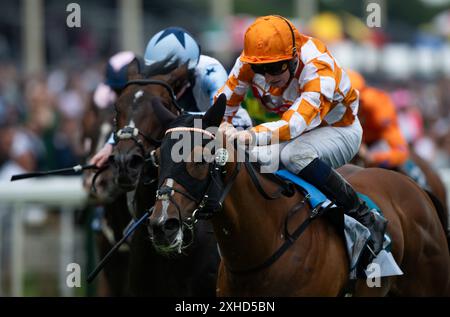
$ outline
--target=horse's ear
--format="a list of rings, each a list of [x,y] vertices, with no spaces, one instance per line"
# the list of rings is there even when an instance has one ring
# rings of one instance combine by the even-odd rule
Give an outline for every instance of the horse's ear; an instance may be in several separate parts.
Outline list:
[[[143,78],[141,74],[140,73],[140,62],[138,58],[134,58],[132,62],[131,61],[127,68],[127,79],[130,80],[141,79]]]
[[[203,117],[203,119],[206,123],[208,127],[218,127],[222,121],[225,113],[226,105],[226,98],[225,94],[221,94],[217,99],[215,102],[212,107],[210,107]]]
[[[163,104],[158,98],[154,102],[154,111],[156,117],[165,131],[172,121],[176,119],[177,116],[166,108]]]
[[[189,79],[189,72],[187,66],[187,64],[184,64],[179,67],[178,67],[168,74],[169,75],[167,79],[168,84],[172,87],[175,93],[178,93],[187,83]]]

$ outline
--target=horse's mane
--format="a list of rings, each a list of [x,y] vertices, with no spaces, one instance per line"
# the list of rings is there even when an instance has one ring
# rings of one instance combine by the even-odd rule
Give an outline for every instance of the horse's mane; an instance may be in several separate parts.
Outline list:
[[[179,59],[173,59],[173,55],[169,55],[169,56],[162,60],[163,61],[156,62],[148,66],[144,66],[141,71],[142,75],[144,75],[145,78],[149,78],[153,76],[160,75],[164,75],[169,73],[176,69],[180,64]]]

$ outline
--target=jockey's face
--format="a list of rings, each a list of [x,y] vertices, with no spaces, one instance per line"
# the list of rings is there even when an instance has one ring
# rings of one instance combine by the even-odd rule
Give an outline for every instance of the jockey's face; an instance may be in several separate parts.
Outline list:
[[[266,72],[264,76],[267,83],[274,87],[281,87],[285,86],[288,82],[290,78],[289,68],[288,70],[287,68],[284,72],[278,75],[272,75]]]
[[[286,85],[290,78],[290,74],[289,67],[290,63],[295,60],[293,59],[291,60],[285,60],[277,62],[272,63],[260,64],[250,64],[251,68],[255,74],[260,74],[264,76],[267,83],[274,87],[282,87]]]

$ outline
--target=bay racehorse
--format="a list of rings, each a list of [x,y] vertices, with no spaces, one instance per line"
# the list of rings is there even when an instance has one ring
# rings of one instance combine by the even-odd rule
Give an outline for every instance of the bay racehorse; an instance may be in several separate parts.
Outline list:
[[[420,168],[423,173],[425,180],[425,186],[421,186],[424,191],[428,194],[434,205],[438,213],[439,218],[446,233],[448,243],[450,244],[450,236],[448,220],[449,215],[448,213],[447,194],[446,187],[436,171],[433,168],[430,163],[425,160],[418,155],[411,148],[410,153],[410,159],[414,164]],[[364,167],[370,167],[370,164],[367,164],[366,160],[358,154],[352,159],[352,164]],[[402,167],[393,169],[393,170],[409,176],[408,171]]]
[[[98,257],[102,259],[122,236],[124,230],[131,220],[131,216],[127,211],[127,204],[126,195],[116,186],[112,183],[112,174],[109,168],[103,168],[94,181],[95,171],[88,171],[83,174],[83,183],[86,190],[89,194],[89,205],[85,211],[92,214],[95,220],[97,233],[95,239]],[[114,110],[112,104],[105,107],[100,107],[95,104],[93,96],[91,96],[90,101],[84,114],[82,120],[81,143],[84,147],[86,162],[102,148],[108,138],[113,131],[113,126]],[[128,273],[129,251],[126,245],[120,248],[118,253],[110,260],[99,277],[98,290],[97,295],[102,296],[122,296],[126,294],[126,289]],[[92,181],[96,183],[92,187]]]
[[[136,60],[128,66],[128,83],[116,103],[115,127],[116,145],[109,161],[114,177],[114,183],[127,193],[129,208],[135,218],[139,218],[154,205],[157,186],[156,180],[157,174],[156,164],[151,153],[160,145],[160,140],[164,134],[168,122],[165,118],[171,118],[179,114],[181,109],[177,105],[175,94],[186,85],[188,76],[187,66],[178,67],[176,62],[167,64],[167,60],[155,64],[141,71]],[[130,246],[129,290],[131,295],[144,296],[214,296],[219,257],[211,225],[206,222],[194,229],[190,246],[174,256],[160,255],[152,245],[146,226],[139,227],[133,234]]]
[[[237,162],[237,153],[219,134],[213,135],[207,127],[219,126],[225,110],[226,97],[222,95],[204,116],[183,115],[173,120],[155,155],[160,164],[158,199],[149,221],[149,230],[153,232],[153,244],[169,247],[183,235],[183,230],[195,223],[199,215],[211,214],[211,210],[215,211],[211,219],[222,257],[217,283],[217,296],[337,296],[343,293],[348,281],[349,267],[344,243],[339,233],[327,218],[313,214],[300,191],[271,200],[267,193],[281,192],[278,185],[250,172],[245,163]],[[360,192],[372,198],[389,221],[388,230],[393,242],[392,253],[403,272],[403,276],[382,278],[380,288],[369,288],[364,280],[357,280],[354,296],[382,296],[386,295],[411,296],[450,296],[450,259],[446,238],[435,209],[427,194],[408,177],[388,170],[373,168],[365,169],[345,165],[346,179]],[[194,143],[183,160],[172,160],[173,151],[180,143],[180,132],[192,140],[197,136],[202,142]],[[296,241],[293,236],[297,229],[305,229]],[[194,127],[195,118],[202,119],[202,127]],[[203,160],[186,160],[204,153]],[[218,146],[209,146],[212,139],[218,142]],[[306,228],[301,227],[312,219]],[[222,148],[224,144],[227,149],[226,153]],[[266,192],[265,198],[261,193]]]
[[[448,221],[448,215],[447,193],[446,188],[443,182],[438,174],[433,168],[430,163],[425,160],[415,153],[415,151],[411,151],[411,160],[422,170],[424,174],[429,188],[425,189],[430,196],[439,212],[439,217],[443,226],[447,233],[447,237],[450,237]]]

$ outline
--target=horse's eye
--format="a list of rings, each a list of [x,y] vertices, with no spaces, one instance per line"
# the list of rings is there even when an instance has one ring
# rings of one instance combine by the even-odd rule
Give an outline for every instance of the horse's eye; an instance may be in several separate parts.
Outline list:
[[[189,174],[194,178],[200,180],[202,180],[206,178],[208,173],[207,162],[203,161],[199,162],[194,162],[186,164],[186,169]]]

